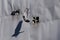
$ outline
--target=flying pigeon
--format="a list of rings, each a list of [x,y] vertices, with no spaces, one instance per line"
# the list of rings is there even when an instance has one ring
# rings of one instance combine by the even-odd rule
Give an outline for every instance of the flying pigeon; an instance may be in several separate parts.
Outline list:
[[[19,34],[24,32],[25,31],[19,32],[21,29],[23,21],[20,21],[17,26],[15,30],[15,33],[11,36],[13,37],[17,37]]]

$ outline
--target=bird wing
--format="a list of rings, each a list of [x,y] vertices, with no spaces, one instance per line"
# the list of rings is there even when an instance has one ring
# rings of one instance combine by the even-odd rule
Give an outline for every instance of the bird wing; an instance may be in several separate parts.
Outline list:
[[[21,20],[18,24],[15,30],[15,33],[20,31],[22,26],[23,21]]]

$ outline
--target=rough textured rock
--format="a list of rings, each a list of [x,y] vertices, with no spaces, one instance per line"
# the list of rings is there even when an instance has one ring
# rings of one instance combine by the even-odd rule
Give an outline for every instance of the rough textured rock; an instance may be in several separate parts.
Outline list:
[[[60,0],[0,0],[0,40],[60,40]],[[21,31],[24,31],[24,33],[18,35],[20,36],[16,37],[18,38],[12,37],[11,37],[13,33],[14,35],[14,31],[16,27],[20,20],[23,20],[22,14],[13,16],[10,15],[12,11],[16,10],[21,9],[22,13],[26,8],[29,8],[30,12],[29,13],[29,19],[32,20],[32,17],[37,16],[39,16],[40,21],[39,19],[40,23],[36,24],[38,23],[33,24],[32,21],[29,23],[27,23],[23,21],[23,22],[22,26]]]

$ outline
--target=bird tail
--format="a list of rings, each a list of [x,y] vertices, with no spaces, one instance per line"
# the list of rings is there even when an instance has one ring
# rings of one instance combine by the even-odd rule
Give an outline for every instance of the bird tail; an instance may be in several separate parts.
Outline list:
[[[23,31],[19,32],[17,36],[15,32],[12,36],[13,37],[17,37],[19,34],[25,32]]]
[[[18,37],[14,35],[16,34],[13,34],[12,37]]]

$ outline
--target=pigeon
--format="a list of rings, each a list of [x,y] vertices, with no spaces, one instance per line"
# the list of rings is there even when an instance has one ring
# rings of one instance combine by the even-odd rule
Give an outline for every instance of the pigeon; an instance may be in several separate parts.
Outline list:
[[[15,10],[17,11],[12,11],[11,15],[14,16],[17,12],[19,15],[20,11],[20,10]]]
[[[28,13],[29,9],[27,8],[26,8],[23,14],[23,20],[28,23],[31,21],[28,19]]]
[[[31,21],[27,19],[26,19],[24,15],[23,17],[24,21],[28,23],[29,22]]]
[[[23,21],[20,21],[17,26],[15,30],[15,33],[11,36],[13,37],[17,37],[19,34],[24,32],[25,31],[19,32],[21,29]]]

